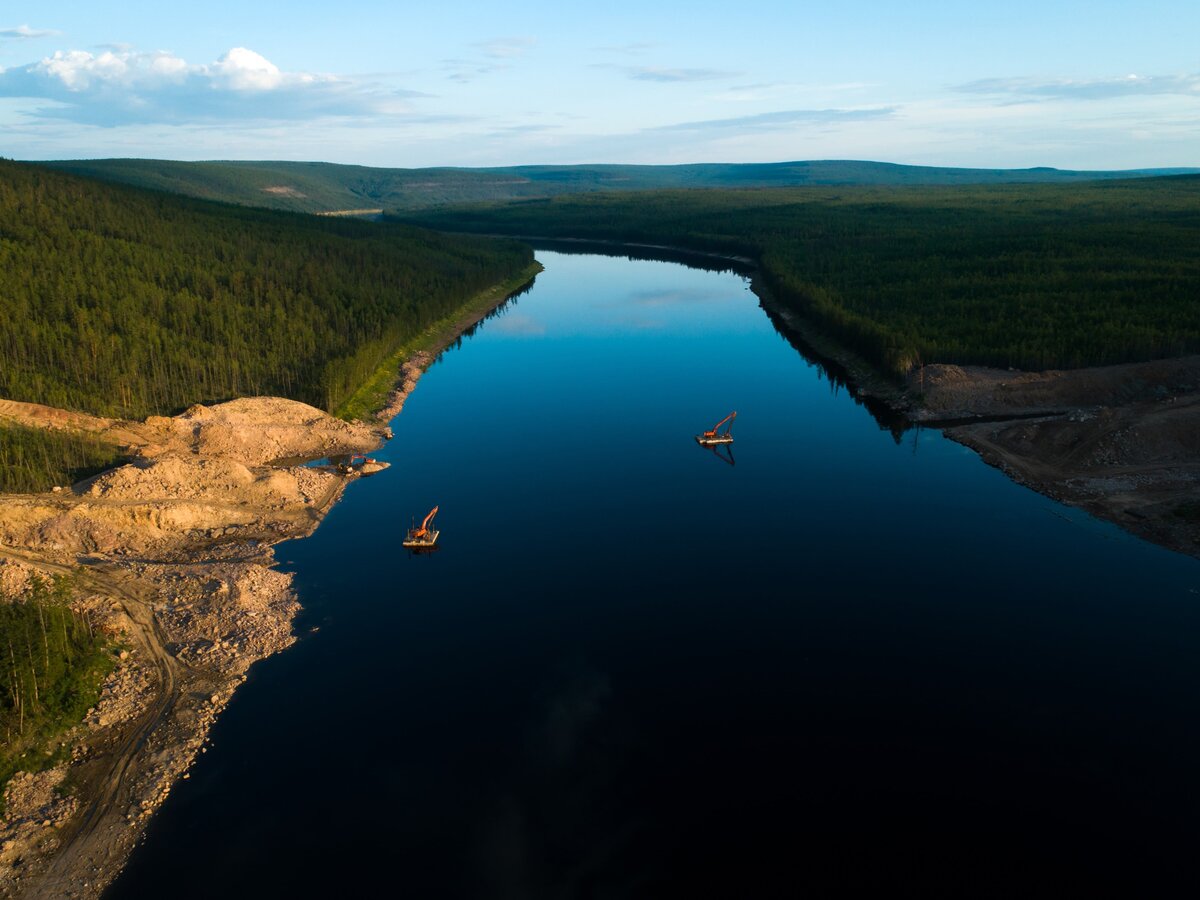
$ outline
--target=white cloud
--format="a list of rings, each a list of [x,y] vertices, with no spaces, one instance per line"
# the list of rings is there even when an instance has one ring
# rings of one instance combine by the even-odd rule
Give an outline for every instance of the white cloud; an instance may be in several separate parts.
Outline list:
[[[233,90],[246,91],[265,91],[278,89],[284,83],[285,77],[279,68],[254,51],[239,47],[232,49],[211,66],[214,82]],[[314,75],[292,75],[293,83],[314,83]]]
[[[0,29],[0,39],[6,38],[13,39],[33,39],[60,35],[59,31],[47,29],[33,29],[27,24],[23,24],[15,27]]]
[[[0,96],[50,101],[33,112],[36,117],[107,126],[134,124],[195,122],[215,119],[282,120],[407,113],[404,102],[413,92],[380,89],[333,76],[283,71],[253,50],[235,47],[211,64],[193,64],[167,51],[106,50],[97,54],[81,50],[59,51],[35,63],[0,71]]]

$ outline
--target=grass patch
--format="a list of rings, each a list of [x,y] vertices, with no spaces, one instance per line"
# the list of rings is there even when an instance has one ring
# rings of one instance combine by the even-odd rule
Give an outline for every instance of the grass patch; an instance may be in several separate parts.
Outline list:
[[[376,370],[333,414],[344,420],[367,419],[386,404],[388,396],[393,389],[401,366],[405,360],[420,351],[434,352],[445,346],[457,336],[460,322],[465,318],[486,314],[500,302],[529,283],[543,268],[535,262],[515,276],[476,295],[456,310],[434,323],[421,333],[403,344],[382,362]]]

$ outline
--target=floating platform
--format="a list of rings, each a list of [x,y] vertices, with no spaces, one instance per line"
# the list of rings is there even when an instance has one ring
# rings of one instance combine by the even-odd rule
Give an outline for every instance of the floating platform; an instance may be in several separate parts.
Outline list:
[[[710,436],[702,434],[695,436],[695,440],[702,446],[712,446],[724,444],[732,444],[734,439],[727,433],[723,434]]]
[[[437,530],[430,530],[427,534],[421,537],[412,537],[410,531],[410,536],[402,541],[402,547],[412,550],[430,550],[435,548],[440,532]]]

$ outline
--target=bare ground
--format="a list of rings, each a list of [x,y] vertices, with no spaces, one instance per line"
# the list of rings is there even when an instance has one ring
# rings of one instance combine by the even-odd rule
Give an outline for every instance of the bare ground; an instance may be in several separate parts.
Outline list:
[[[71,763],[43,773],[11,780],[0,825],[0,896],[96,897],[118,873],[148,819],[202,749],[210,726],[253,662],[291,645],[297,604],[288,574],[273,570],[272,544],[309,534],[340,495],[349,477],[331,467],[313,468],[271,464],[275,460],[366,452],[379,445],[382,428],[342,422],[303,404],[271,398],[251,398],[211,407],[194,407],[178,417],[121,422],[0,400],[0,417],[42,427],[90,430],[118,439],[134,458],[133,462],[57,493],[0,496],[0,584],[18,590],[31,573],[73,573],[79,598],[128,649],[104,687],[101,700],[69,738],[74,747]]]
[[[982,458],[1024,485],[1117,524],[1135,534],[1176,551],[1200,557],[1200,356],[1100,368],[1032,373],[974,367],[928,366],[910,378],[910,389],[922,399],[915,417],[918,422],[945,427],[945,435],[979,452]]]
[[[0,897],[95,898],[116,878],[151,816],[204,748],[209,729],[253,663],[294,643],[292,623],[299,608],[288,574],[274,570],[273,544],[310,534],[340,496],[347,480],[388,467],[372,460],[349,474],[333,466],[306,468],[288,462],[369,452],[392,435],[388,425],[435,357],[507,298],[499,294],[468,305],[422,349],[404,361],[386,405],[367,422],[343,422],[304,404],[278,398],[245,398],[209,407],[196,404],[178,417],[123,421],[0,399],[0,422],[97,433],[121,445],[134,462],[63,490],[37,495],[0,495],[0,586],[15,588],[32,573],[71,573],[93,615],[105,610],[108,630],[129,645],[95,709],[71,736],[75,752],[70,765],[16,781],[0,824]]]

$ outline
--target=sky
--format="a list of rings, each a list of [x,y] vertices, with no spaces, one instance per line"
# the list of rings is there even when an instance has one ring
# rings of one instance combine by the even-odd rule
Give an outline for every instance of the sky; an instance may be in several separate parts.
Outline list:
[[[1200,4],[1196,0],[951,2],[944,0],[805,2],[610,1],[590,6],[520,0],[487,5],[450,0],[320,3],[209,0],[202,5],[139,0],[4,2],[0,2],[0,155],[28,160],[124,156],[178,159],[294,159],[399,167],[601,163],[766,162],[811,159],[870,159],[918,165],[1098,169],[1200,166]]]

